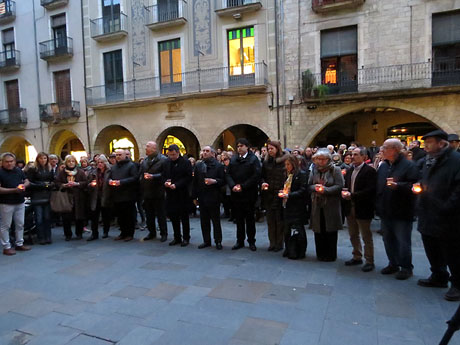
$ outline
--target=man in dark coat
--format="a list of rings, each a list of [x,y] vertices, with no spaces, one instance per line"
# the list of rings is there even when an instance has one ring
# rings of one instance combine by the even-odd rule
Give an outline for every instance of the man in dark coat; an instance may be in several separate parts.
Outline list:
[[[135,164],[129,159],[127,157],[125,150],[117,149],[115,152],[117,164],[113,165],[109,173],[108,180],[110,188],[110,195],[114,204],[114,210],[115,214],[118,218],[118,222],[120,226],[121,232],[119,236],[114,239],[117,240],[131,241],[133,239],[135,227],[135,218],[136,214],[135,205],[137,199],[138,185],[138,170]]]
[[[157,218],[161,237],[161,242],[165,242],[167,239],[167,229],[165,203],[165,189],[163,176],[162,176],[166,159],[162,154],[158,152],[157,144],[150,140],[146,145],[146,156],[140,167],[140,182],[141,190],[143,193],[143,204],[146,214],[147,226],[149,233],[143,240],[150,240],[156,238],[156,231],[155,218]]]
[[[460,150],[460,139],[458,134],[448,134],[448,139],[450,147],[454,149],[452,150],[459,152]]]
[[[416,140],[414,141],[413,141],[409,144],[410,150],[413,154],[413,161],[416,162],[422,158],[426,155],[426,152],[422,149],[420,147],[420,141]]]
[[[220,194],[221,188],[225,183],[225,179],[224,166],[217,161],[215,157],[215,151],[209,146],[205,146],[202,150],[203,161],[198,161],[195,167],[193,181],[192,196],[195,201],[200,207],[200,220],[203,239],[203,243],[197,247],[201,249],[211,246],[211,221],[212,221],[214,233],[214,240],[216,244],[216,249],[222,250],[222,232],[220,220]]]
[[[427,279],[419,279],[418,285],[429,287],[447,287],[449,276],[447,269],[449,266],[450,274],[451,288],[445,295],[445,299],[451,301],[460,301],[460,232],[458,226],[460,222],[460,154],[449,147],[447,140],[447,134],[439,129],[424,136],[427,155],[419,164],[421,171],[421,189],[417,210],[418,218],[418,229],[421,233],[425,251],[431,267],[432,275]]]
[[[359,265],[363,264],[362,257],[362,249],[360,233],[364,243],[364,256],[366,260],[366,264],[362,267],[362,272],[368,272],[374,270],[374,250],[372,233],[370,227],[371,222],[374,216],[376,191],[377,174],[374,168],[365,163],[367,153],[365,148],[361,147],[353,150],[352,155],[353,162],[352,166],[347,172],[345,176],[345,186],[349,191],[342,193],[342,197],[346,200],[343,210],[347,220],[350,238],[351,243],[353,247],[353,258],[344,264],[348,266]]]
[[[376,141],[374,140],[372,140],[371,144],[367,150],[368,156],[371,161],[374,161],[375,156],[379,151],[380,148],[377,146],[376,145]]]
[[[165,181],[166,193],[166,206],[167,212],[172,224],[174,232],[174,239],[168,244],[171,246],[179,244],[183,247],[188,246],[190,239],[189,202],[190,198],[188,187],[192,180],[192,168],[191,163],[180,154],[179,146],[173,144],[168,147],[168,158],[165,163],[163,171],[163,177]],[[183,232],[181,235],[181,222]]]
[[[377,186],[377,197],[376,210],[381,219],[385,249],[389,262],[388,266],[381,270],[381,274],[391,274],[396,273],[396,279],[402,280],[407,279],[412,276],[412,264],[411,235],[414,216],[414,209],[415,199],[411,190],[412,184],[417,182],[419,174],[416,166],[413,162],[406,159],[402,153],[403,146],[399,139],[387,139],[383,145],[383,152],[384,160],[378,169]]]
[[[232,157],[226,177],[226,181],[232,191],[231,195],[234,213],[237,225],[237,241],[231,250],[236,250],[244,247],[244,241],[246,236],[251,251],[256,251],[255,240],[256,233],[254,212],[258,194],[258,186],[261,175],[261,168],[259,160],[253,153],[249,151],[249,143],[246,138],[237,139],[237,154]]]

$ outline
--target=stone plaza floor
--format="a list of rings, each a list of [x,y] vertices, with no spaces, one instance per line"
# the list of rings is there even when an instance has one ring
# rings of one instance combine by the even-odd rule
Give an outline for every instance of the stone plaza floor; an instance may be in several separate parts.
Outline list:
[[[214,345],[227,344],[236,345],[287,344],[300,345],[370,345],[374,344],[397,345],[437,345],[446,329],[445,321],[451,317],[459,304],[445,301],[443,295],[446,289],[423,288],[416,285],[416,279],[430,275],[419,234],[415,230],[413,237],[414,277],[406,281],[396,281],[393,276],[383,276],[378,271],[387,264],[381,236],[374,232],[377,271],[362,273],[359,267],[345,267],[343,262],[351,258],[351,247],[346,231],[341,231],[339,237],[338,260],[333,263],[316,262],[312,232],[308,231],[307,259],[296,261],[282,258],[281,253],[267,252],[267,232],[265,223],[257,225],[257,252],[251,252],[247,247],[236,251],[230,250],[235,241],[235,226],[224,218],[224,251],[218,251],[214,248],[196,249],[201,242],[199,219],[191,219],[192,231],[191,245],[185,248],[169,246],[158,241],[120,243],[112,240],[120,232],[111,229],[109,240],[64,242],[62,229],[54,229],[54,244],[47,246],[34,245],[32,251],[9,257],[1,256],[0,344],[57,345],[142,345],[153,344]],[[460,334],[456,334],[450,344],[460,345]],[[136,239],[144,237],[147,231],[136,231]]]

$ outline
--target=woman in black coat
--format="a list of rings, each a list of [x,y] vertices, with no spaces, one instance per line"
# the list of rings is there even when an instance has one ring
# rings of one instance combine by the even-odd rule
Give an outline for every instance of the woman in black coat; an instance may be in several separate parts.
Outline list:
[[[284,234],[285,246],[286,248],[283,254],[284,258],[288,256],[288,245],[292,231],[297,231],[298,235],[298,241],[302,242],[302,247],[297,258],[301,258],[305,257],[307,242],[304,224],[306,223],[306,209],[307,183],[307,173],[301,170],[300,170],[298,158],[290,154],[285,161],[285,166],[287,179],[285,181],[283,190],[279,192],[279,197],[282,198],[284,225]]]

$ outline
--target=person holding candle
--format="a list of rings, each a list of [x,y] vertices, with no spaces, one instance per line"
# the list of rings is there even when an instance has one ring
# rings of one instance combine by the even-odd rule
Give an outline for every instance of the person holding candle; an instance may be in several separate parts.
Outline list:
[[[71,212],[61,213],[62,216],[64,232],[66,241],[70,240],[72,236],[71,224],[74,219],[76,228],[75,233],[77,239],[82,239],[83,227],[87,216],[86,207],[86,202],[87,200],[85,190],[87,186],[87,178],[83,170],[77,167],[77,159],[72,155],[66,155],[64,162],[64,169],[61,170],[56,177],[55,182],[56,186],[60,192],[68,193],[73,201],[73,208]]]
[[[110,165],[105,155],[99,155],[96,169],[92,170],[88,176],[89,186],[89,195],[91,215],[91,225],[92,235],[86,240],[89,241],[97,240],[99,237],[98,227],[100,215],[102,215],[103,229],[103,234],[102,238],[107,238],[109,232],[111,220],[111,210],[113,206],[111,202],[110,193],[108,182],[110,170]]]
[[[312,201],[311,219],[310,226],[313,230],[315,234],[316,253],[319,261],[335,261],[337,257],[337,247],[338,231],[343,228],[341,209],[341,193],[344,183],[341,169],[333,164],[332,160],[332,156],[328,149],[319,149],[313,156],[314,165],[308,183]]]
[[[52,243],[51,229],[51,212],[50,201],[51,191],[54,185],[54,175],[50,167],[48,154],[41,152],[37,154],[37,156],[33,168],[29,169],[27,173],[28,180],[30,181],[31,201],[34,210],[35,222],[37,229],[38,240],[41,245],[50,244]]]
[[[381,274],[391,274],[396,273],[395,279],[404,280],[411,277],[413,268],[412,264],[411,235],[414,216],[415,197],[411,190],[413,183],[417,183],[419,176],[419,172],[415,164],[405,158],[402,152],[403,146],[400,140],[392,138],[385,141],[383,145],[383,161],[378,169],[376,209],[378,215],[381,219],[381,223],[383,234],[383,238],[385,249],[389,262],[387,266],[381,270]]]
[[[347,172],[345,176],[345,185],[346,189],[342,193],[342,198],[346,201],[343,206],[343,210],[346,216],[351,243],[353,248],[352,259],[345,262],[346,266],[362,265],[362,257],[363,255],[360,234],[364,243],[364,256],[367,263],[360,269],[364,272],[370,272],[375,268],[374,261],[374,249],[372,233],[370,227],[371,222],[374,216],[376,191],[377,174],[374,168],[366,164],[365,160],[367,154],[364,146],[353,150],[352,155],[353,161],[353,165]]]
[[[266,210],[269,244],[268,251],[273,251],[277,252],[283,249],[284,235],[284,226],[282,216],[282,205],[281,200],[277,195],[279,190],[283,188],[285,169],[285,162],[288,157],[288,155],[282,151],[281,143],[277,141],[268,141],[267,144],[268,153],[265,157],[262,167],[262,183],[261,187],[262,191],[262,199]]]
[[[451,287],[445,295],[445,299],[449,301],[460,301],[460,233],[457,228],[460,223],[460,154],[448,145],[448,134],[441,130],[437,130],[429,133],[424,136],[426,156],[419,163],[421,174],[420,186],[421,190],[418,194],[418,205],[417,209],[418,223],[418,229],[421,233],[426,255],[429,261],[432,274],[426,279],[420,279],[417,284],[425,287],[433,287],[448,288],[449,274],[447,267],[450,272]],[[417,185],[413,185],[413,192],[417,191]]]
[[[8,256],[15,255],[17,251],[27,251],[31,249],[24,245],[23,235],[24,229],[25,201],[24,197],[26,188],[29,187],[30,183],[21,169],[16,166],[16,158],[13,153],[7,152],[1,156],[0,181],[0,240],[3,247],[3,254]],[[15,250],[11,246],[9,232],[13,219],[15,224]]]

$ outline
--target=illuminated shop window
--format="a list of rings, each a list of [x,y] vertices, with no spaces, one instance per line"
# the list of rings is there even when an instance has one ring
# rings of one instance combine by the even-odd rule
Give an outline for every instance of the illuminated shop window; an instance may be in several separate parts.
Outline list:
[[[255,73],[255,48],[254,27],[247,27],[249,28],[237,29],[228,31],[228,51],[229,57],[230,75],[246,75]]]
[[[110,144],[110,152],[112,152],[116,150],[116,149],[120,149],[129,150],[131,153],[131,157],[134,161],[135,160],[134,151],[134,144],[127,138],[123,138],[119,139],[114,139]]]
[[[165,140],[163,144],[163,153],[166,154],[167,154],[167,149],[169,146],[174,144],[178,146],[182,155],[185,155],[187,152],[185,146],[181,141],[181,140],[174,136],[170,135],[168,135]]]

